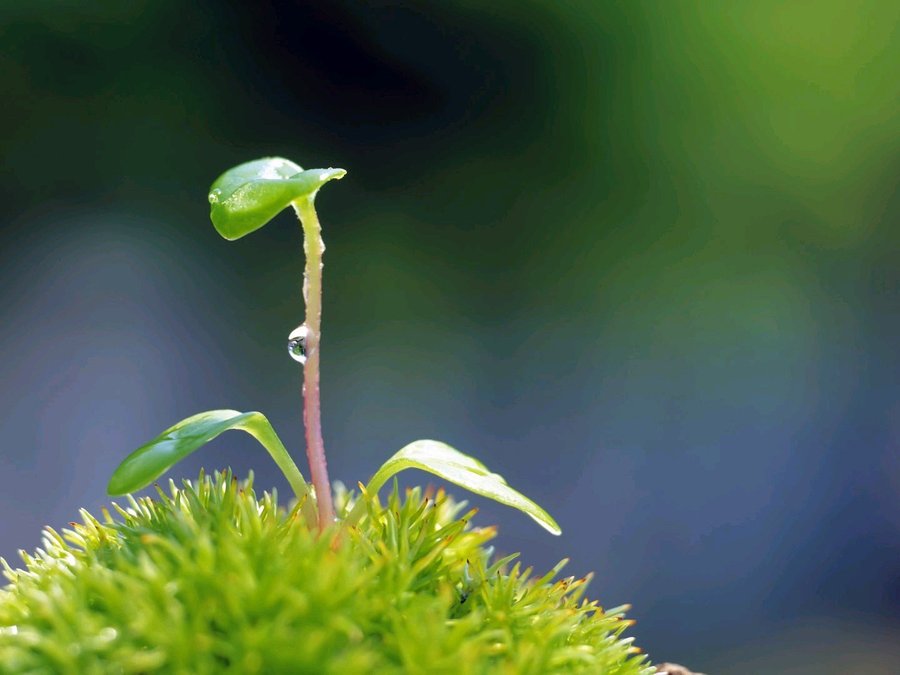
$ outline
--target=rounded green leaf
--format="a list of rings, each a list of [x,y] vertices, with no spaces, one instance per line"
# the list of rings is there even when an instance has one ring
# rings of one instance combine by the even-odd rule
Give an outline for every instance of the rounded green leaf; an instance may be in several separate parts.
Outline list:
[[[126,494],[143,488],[150,484],[175,464],[224,432],[232,429],[246,431],[262,444],[285,474],[299,499],[308,493],[308,486],[266,417],[258,412],[241,413],[233,410],[215,410],[205,412],[189,417],[166,430],[156,438],[131,453],[116,469],[108,483],[107,492],[113,496]]]
[[[500,474],[490,472],[484,464],[441,442],[430,440],[419,440],[407,445],[390,458],[375,474],[366,488],[367,493],[374,494],[395,474],[405,469],[414,468],[426,471],[480,495],[522,511],[554,535],[561,535],[561,528],[548,513],[534,502],[509,486]],[[348,518],[352,523],[355,517],[362,513],[352,513]]]
[[[330,180],[342,178],[346,174],[345,170],[336,168],[304,170],[295,163],[283,158],[271,157],[240,164],[222,174],[212,185],[209,193],[210,217],[217,230],[225,239],[235,240],[260,228],[297,199],[314,197],[319,188]]]

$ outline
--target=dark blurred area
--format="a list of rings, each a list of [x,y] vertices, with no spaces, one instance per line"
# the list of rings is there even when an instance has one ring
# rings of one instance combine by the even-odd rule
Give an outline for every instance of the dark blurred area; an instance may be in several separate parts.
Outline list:
[[[211,408],[261,409],[301,460],[300,370],[286,352],[286,336],[301,320],[301,232],[289,215],[236,244],[219,239],[208,220],[207,187],[229,165],[267,155],[283,155],[307,167],[344,166],[348,178],[324,188],[318,202],[326,242],[322,419],[332,476],[354,486],[398,448],[416,438],[438,438],[478,457],[555,515],[565,532],[555,540],[519,513],[476,499],[480,524],[500,523],[499,547],[544,570],[566,555],[570,574],[598,573],[590,591],[605,605],[633,602],[637,642],[656,661],[673,660],[710,673],[893,673],[900,654],[900,407],[897,348],[900,320],[900,3],[850,2],[295,3],[35,2],[0,4],[0,311],[0,556],[39,545],[42,525],[65,526],[81,508],[100,509],[110,472],[127,453],[182,417]],[[177,478],[228,465],[287,495],[287,483],[251,439],[225,436],[171,472]]]

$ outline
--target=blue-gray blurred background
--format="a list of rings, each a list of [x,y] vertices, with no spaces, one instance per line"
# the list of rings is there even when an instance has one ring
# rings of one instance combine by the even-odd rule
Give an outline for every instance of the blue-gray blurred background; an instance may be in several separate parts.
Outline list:
[[[900,330],[900,5],[896,2],[372,2],[34,2],[0,4],[0,556],[38,546],[42,525],[60,526],[106,503],[105,482],[123,455],[188,414],[219,407],[263,410],[298,457],[302,452],[298,367],[286,353],[286,336],[300,321],[301,234],[288,213],[244,241],[223,242],[208,223],[207,186],[223,169],[242,161],[278,153],[309,167],[344,166],[350,173],[318,198],[326,241],[323,367],[324,426],[333,477],[353,485],[412,438],[437,437],[479,457],[558,517],[565,534],[553,539],[517,512],[478,500],[481,524],[500,523],[499,547],[544,570],[566,555],[573,575],[597,571],[590,591],[606,605],[633,602],[637,641],[656,660],[677,660],[711,673],[888,673],[900,659],[900,406],[897,347]],[[172,472],[177,477],[228,465],[286,493],[286,483],[261,449],[239,435],[220,439]]]

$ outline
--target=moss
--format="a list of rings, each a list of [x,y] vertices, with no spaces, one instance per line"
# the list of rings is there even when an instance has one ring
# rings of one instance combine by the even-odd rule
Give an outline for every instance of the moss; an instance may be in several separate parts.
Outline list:
[[[0,591],[0,671],[14,673],[430,673],[567,673],[650,674],[654,669],[622,633],[630,625],[620,608],[604,611],[584,598],[588,579],[554,579],[563,563],[538,579],[510,558],[494,561],[488,544],[495,530],[470,526],[462,505],[443,494],[410,490],[401,498],[396,488],[385,504],[369,499],[368,517],[348,533],[333,529],[320,536],[310,530],[296,508],[290,511],[278,506],[276,493],[254,494],[251,478],[241,484],[226,472],[158,492],[158,498],[131,499],[127,510],[113,505],[115,516],[105,510],[99,520],[82,510],[82,522],[60,533],[47,528],[42,549],[23,557],[27,569],[13,569],[3,561],[9,584]],[[344,507],[353,496],[338,492],[338,505]]]

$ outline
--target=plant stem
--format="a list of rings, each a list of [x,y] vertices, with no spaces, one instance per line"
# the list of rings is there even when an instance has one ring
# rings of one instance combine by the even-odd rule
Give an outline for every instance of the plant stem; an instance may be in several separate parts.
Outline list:
[[[311,481],[315,490],[320,531],[334,523],[334,511],[330,483],[328,477],[321,426],[319,375],[321,324],[322,276],[322,255],[325,249],[321,234],[321,228],[313,203],[314,196],[299,199],[292,203],[304,231],[304,249],[306,261],[303,290],[306,309],[306,324],[308,331],[306,342],[306,361],[304,367],[303,396],[307,451]]]

